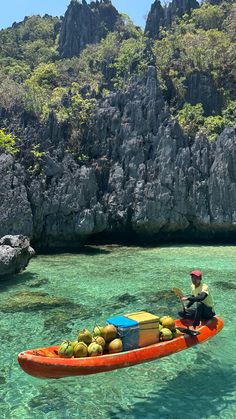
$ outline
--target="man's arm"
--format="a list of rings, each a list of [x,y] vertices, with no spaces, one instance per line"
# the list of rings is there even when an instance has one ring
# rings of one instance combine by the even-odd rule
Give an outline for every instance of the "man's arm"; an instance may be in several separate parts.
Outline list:
[[[191,305],[195,302],[200,302],[204,300],[207,296],[208,295],[207,293],[203,291],[204,292],[202,292],[196,296],[197,297],[191,296],[187,297],[187,298],[191,304]],[[189,306],[189,303],[188,304]]]

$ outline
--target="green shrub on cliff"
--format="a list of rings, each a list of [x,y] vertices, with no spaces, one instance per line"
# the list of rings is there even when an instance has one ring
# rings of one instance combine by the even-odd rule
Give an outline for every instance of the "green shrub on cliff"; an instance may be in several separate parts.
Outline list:
[[[203,109],[202,104],[198,104],[193,106],[188,103],[185,103],[182,109],[178,112],[177,117],[179,123],[183,129],[189,136],[194,138],[196,134],[199,130],[201,126],[203,126],[204,122]]]
[[[210,116],[204,119],[204,126],[206,133],[207,136],[210,141],[214,141],[223,130],[226,124],[226,122],[225,118],[219,115],[215,116]]]
[[[128,81],[132,74],[138,74],[143,72],[147,69],[148,63],[145,54],[146,42],[146,38],[140,33],[140,38],[136,39],[131,38],[122,42],[117,56],[114,61],[114,63],[111,67],[115,68],[116,74],[113,80],[115,87],[123,87],[126,82]]]
[[[185,132],[193,138],[200,129],[206,134],[210,140],[214,140],[227,124],[235,125],[235,97],[236,75],[235,67],[236,59],[236,5],[229,2],[217,5],[213,5],[206,2],[199,8],[192,11],[191,15],[184,15],[181,19],[177,19],[169,29],[162,29],[160,39],[153,42],[153,52],[156,59],[156,66],[161,88],[170,104],[174,115],[176,115]],[[186,98],[191,96],[191,87],[197,92],[198,87],[189,85],[193,74],[199,74],[204,84],[204,78],[212,81],[212,90],[220,97],[217,116],[213,105],[212,110],[212,115],[204,115],[201,104],[192,106],[186,102]]]
[[[16,146],[16,137],[10,134],[6,134],[4,129],[0,129],[0,152],[2,153],[6,153],[14,155],[15,154],[18,152],[18,148]]]
[[[223,112],[223,115],[225,119],[227,124],[232,125],[235,129],[236,127],[236,101],[232,101],[234,100],[230,101],[229,101],[226,107]]]
[[[18,60],[23,61],[33,67],[37,66],[40,62],[49,62],[57,56],[56,47],[57,49],[56,38],[60,24],[59,18],[46,15],[45,17],[37,16],[26,17],[23,22],[13,24],[12,28],[4,29],[0,31],[0,57],[10,57]]]
[[[222,116],[218,115],[204,117],[204,114],[202,104],[198,104],[193,106],[186,102],[183,107],[177,114],[177,119],[179,123],[183,129],[190,137],[194,138],[197,132],[201,131],[205,133],[207,137],[210,141],[214,141],[227,125],[231,125],[236,129],[236,101],[230,101],[227,107]]]
[[[224,13],[223,9],[216,5],[212,5],[208,3],[204,3],[201,8],[195,9],[192,12],[191,20],[197,28],[201,28],[205,30],[214,29],[220,29],[222,26],[224,19]]]
[[[47,119],[50,111],[49,105],[50,103],[50,99],[53,89],[57,86],[59,79],[59,75],[55,64],[51,63],[49,64],[40,64],[32,73],[30,78],[25,81],[26,93],[24,98],[25,104],[26,109],[40,119],[43,120]]]

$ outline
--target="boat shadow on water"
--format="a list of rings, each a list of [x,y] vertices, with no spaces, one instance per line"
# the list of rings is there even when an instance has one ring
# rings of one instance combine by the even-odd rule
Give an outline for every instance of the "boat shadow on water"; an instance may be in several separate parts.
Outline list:
[[[236,369],[217,365],[210,356],[211,360],[208,366],[204,365],[204,372],[199,365],[189,371],[189,367],[186,371],[181,371],[178,376],[166,383],[159,391],[150,393],[147,400],[145,396],[128,410],[115,406],[114,411],[110,411],[109,417],[112,419],[119,419],[127,417],[127,412],[130,419],[139,419],[144,416],[147,419],[181,419],[184,417],[188,419],[199,419],[209,417],[226,417],[222,411],[226,409],[230,411],[235,404],[234,392],[236,388]],[[202,359],[205,354],[199,355]],[[222,412],[221,416],[218,415]]]

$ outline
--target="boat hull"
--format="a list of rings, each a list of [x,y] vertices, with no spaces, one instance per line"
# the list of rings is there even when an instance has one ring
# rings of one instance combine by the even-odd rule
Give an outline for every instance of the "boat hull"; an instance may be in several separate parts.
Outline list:
[[[75,358],[60,358],[57,354],[58,346],[53,346],[46,348],[42,348],[24,351],[18,355],[18,361],[22,369],[27,373],[38,378],[61,378],[69,376],[77,376],[107,372],[116,369],[124,368],[147,362],[182,351],[205,341],[213,337],[222,329],[224,324],[222,319],[216,316],[196,329],[200,332],[198,336],[192,336],[185,334],[177,337],[170,341],[160,342],[141,348],[115,354],[107,354],[97,357]],[[176,327],[187,327],[189,324],[188,320],[176,320]]]

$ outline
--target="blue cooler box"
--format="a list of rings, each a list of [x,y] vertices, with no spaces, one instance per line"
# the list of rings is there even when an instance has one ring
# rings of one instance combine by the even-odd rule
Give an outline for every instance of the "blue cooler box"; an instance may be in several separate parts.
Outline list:
[[[113,325],[117,328],[120,339],[121,338],[123,345],[123,351],[126,351],[138,348],[139,346],[139,326],[137,321],[128,318],[124,316],[118,316],[111,318],[107,319],[107,323]]]

